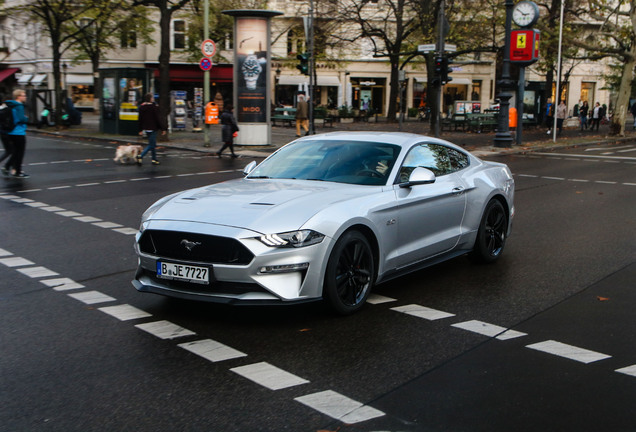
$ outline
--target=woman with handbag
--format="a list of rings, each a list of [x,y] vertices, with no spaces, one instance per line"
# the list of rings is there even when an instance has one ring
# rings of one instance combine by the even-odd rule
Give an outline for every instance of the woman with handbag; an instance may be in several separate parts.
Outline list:
[[[223,145],[221,149],[216,153],[217,157],[221,158],[221,154],[228,146],[231,152],[231,157],[235,158],[239,156],[234,153],[233,140],[239,130],[236,120],[233,115],[233,106],[230,104],[225,104],[223,113],[221,114],[219,118],[222,125],[222,137]]]

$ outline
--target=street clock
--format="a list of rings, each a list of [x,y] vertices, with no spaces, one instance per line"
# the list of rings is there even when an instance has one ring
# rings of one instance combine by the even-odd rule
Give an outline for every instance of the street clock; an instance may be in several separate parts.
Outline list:
[[[530,27],[534,25],[538,21],[539,15],[539,9],[535,2],[529,1],[524,0],[517,3],[514,7],[512,14],[512,18],[515,23],[516,24],[521,27]]]

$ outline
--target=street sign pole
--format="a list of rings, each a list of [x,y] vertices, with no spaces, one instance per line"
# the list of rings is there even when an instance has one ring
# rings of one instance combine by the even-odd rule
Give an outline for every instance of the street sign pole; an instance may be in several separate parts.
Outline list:
[[[210,101],[210,87],[209,83],[210,79],[210,74],[209,70],[204,70],[204,83],[203,87],[204,91],[203,100],[203,106],[205,107]],[[208,39],[209,35],[209,0],[204,0],[204,15],[203,38],[204,41]],[[204,147],[210,147],[210,134],[209,127],[204,121]]]

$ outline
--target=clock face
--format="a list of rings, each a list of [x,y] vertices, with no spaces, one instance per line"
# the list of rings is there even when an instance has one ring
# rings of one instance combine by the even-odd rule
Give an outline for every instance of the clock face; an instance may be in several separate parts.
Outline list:
[[[538,8],[536,4],[530,1],[524,1],[519,2],[513,9],[512,18],[517,25],[521,27],[527,27],[535,24],[538,18],[539,14]]]

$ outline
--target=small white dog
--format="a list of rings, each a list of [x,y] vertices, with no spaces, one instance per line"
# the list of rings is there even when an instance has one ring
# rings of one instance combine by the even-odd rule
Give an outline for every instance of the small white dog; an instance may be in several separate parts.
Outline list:
[[[136,157],[141,154],[143,150],[143,146],[139,145],[119,145],[116,150],[116,155],[113,161],[123,164],[131,164],[136,163]]]

